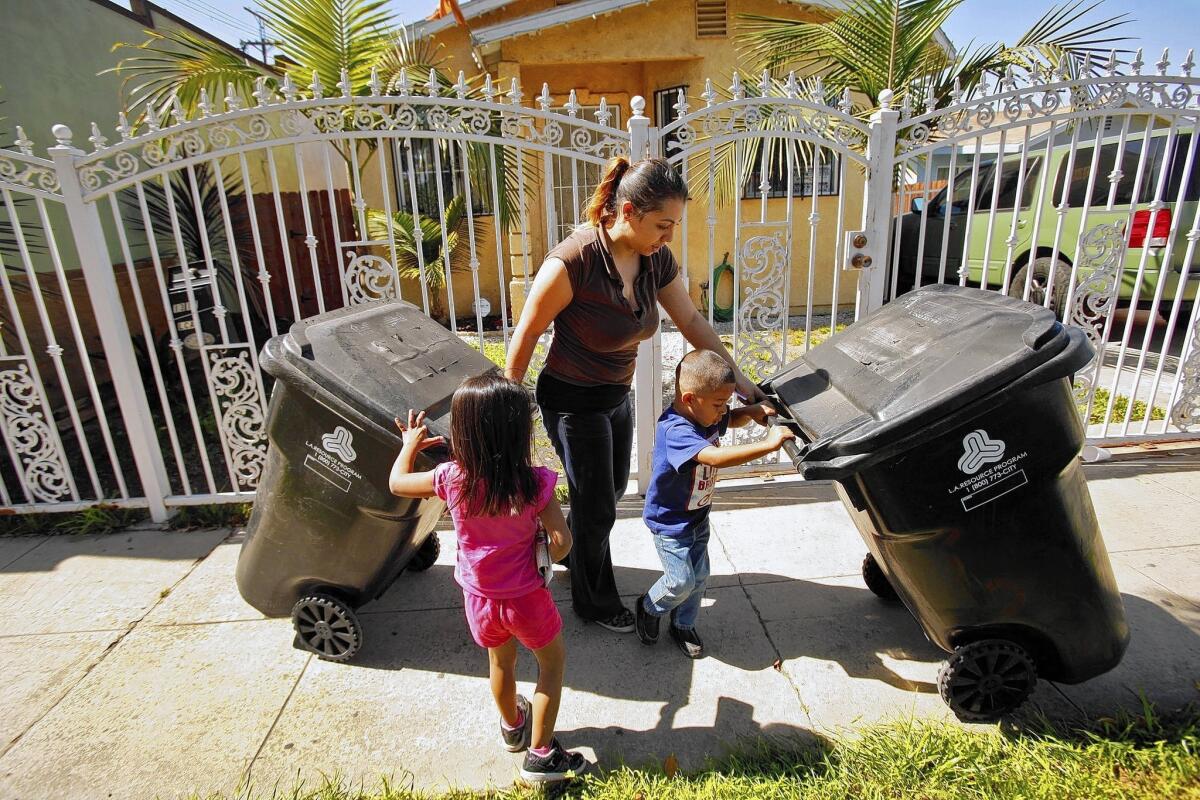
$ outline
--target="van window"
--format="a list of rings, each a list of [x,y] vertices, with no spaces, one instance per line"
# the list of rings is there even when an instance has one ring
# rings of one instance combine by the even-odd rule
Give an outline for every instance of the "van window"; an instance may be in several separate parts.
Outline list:
[[[996,198],[996,211],[1013,211],[1020,175],[1021,160],[1004,161],[1001,171],[1001,183],[999,192]],[[1025,180],[1022,189],[1021,208],[1028,208],[1036,195],[1040,173],[1041,156],[1028,158],[1026,164]],[[995,169],[989,169],[986,176],[981,176],[981,184],[976,197],[976,211],[988,211],[992,209],[992,198]]]
[[[1180,184],[1184,176],[1183,171],[1186,164],[1189,149],[1191,145],[1191,133],[1177,134],[1172,154],[1167,187],[1163,195],[1164,201],[1173,202],[1179,197]],[[1200,144],[1198,144],[1184,190],[1183,200],[1192,202],[1200,200]]]
[[[1080,147],[1077,151],[1071,173],[1067,201],[1071,208],[1106,206],[1109,198],[1111,173],[1116,169],[1119,143],[1102,144],[1089,204],[1086,197],[1089,178],[1091,174],[1094,146]],[[1119,169],[1121,173],[1114,197],[1114,206],[1127,206],[1132,202],[1143,145],[1142,134],[1136,133],[1130,135],[1121,154]],[[1155,136],[1150,139],[1150,150],[1142,167],[1142,178],[1137,203],[1147,203],[1153,199],[1166,142],[1166,136]],[[1062,159],[1055,183],[1054,201],[1061,197],[1063,181],[1070,154],[1065,154]]]

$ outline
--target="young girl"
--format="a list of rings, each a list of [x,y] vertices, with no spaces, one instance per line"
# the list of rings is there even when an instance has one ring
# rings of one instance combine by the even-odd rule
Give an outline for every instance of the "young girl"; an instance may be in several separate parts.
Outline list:
[[[426,472],[413,472],[418,452],[443,442],[442,437],[429,437],[424,412],[409,411],[407,424],[397,419],[404,445],[392,468],[389,483],[393,494],[405,497],[440,497],[448,504],[457,534],[458,550],[455,578],[463,589],[466,616],[473,639],[489,653],[491,687],[501,718],[501,738],[510,753],[528,749],[520,772],[524,779],[534,782],[558,781],[583,772],[590,766],[581,754],[564,750],[553,735],[561,694],[565,657],[561,617],[535,563],[535,535],[539,518],[548,533],[551,560],[562,559],[572,547],[572,536],[554,494],[556,473],[531,464],[531,404],[522,387],[494,373],[466,379],[452,397],[451,445],[454,459]],[[532,704],[516,692],[516,640],[532,650],[540,670]]]

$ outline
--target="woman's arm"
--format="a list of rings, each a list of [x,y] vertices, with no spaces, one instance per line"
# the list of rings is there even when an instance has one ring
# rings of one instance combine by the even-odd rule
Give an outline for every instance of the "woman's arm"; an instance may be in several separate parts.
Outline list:
[[[573,538],[557,499],[552,497],[539,516],[542,524],[548,533],[550,558],[555,562],[559,561],[567,555],[573,546]]]
[[[537,273],[514,333],[508,352],[504,371],[505,377],[516,382],[523,381],[537,341],[557,315],[569,304],[573,296],[571,285],[563,260],[553,258],[545,261]]]
[[[757,385],[743,374],[711,325],[696,309],[683,282],[682,273],[658,293],[658,301],[690,344],[697,349],[706,349],[718,353],[732,366],[736,377],[736,387],[739,394],[745,402],[757,402],[767,399]]]

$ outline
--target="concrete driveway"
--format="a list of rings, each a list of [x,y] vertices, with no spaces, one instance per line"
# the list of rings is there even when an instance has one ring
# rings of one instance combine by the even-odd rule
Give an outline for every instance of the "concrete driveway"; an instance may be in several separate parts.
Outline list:
[[[233,790],[248,784],[262,794],[332,774],[373,787],[381,775],[418,788],[500,785],[513,781],[520,759],[499,748],[483,653],[470,641],[452,575],[453,533],[444,530],[442,559],[426,573],[403,575],[385,596],[360,610],[367,643],[356,662],[330,665],[292,648],[289,621],[264,618],[241,601],[232,579],[241,538],[232,530],[170,532],[146,529],[103,537],[0,538],[0,598],[7,612],[0,630],[0,670],[7,677],[0,698],[0,797],[28,800],[165,797]],[[565,575],[553,587],[566,623],[569,665],[559,725],[563,743],[597,757],[604,766],[658,762],[673,753],[686,770],[752,736],[823,736],[866,723],[909,715],[952,720],[934,685],[943,653],[929,644],[905,608],[877,601],[858,576],[864,547],[829,484],[752,479],[721,487],[713,514],[712,579],[701,620],[710,656],[689,662],[665,640],[655,647],[581,623],[571,613]],[[1060,717],[1083,717],[1139,705],[1139,694],[1167,708],[1200,699],[1200,450],[1137,451],[1085,468],[1133,631],[1128,654],[1119,669],[1077,687],[1040,683],[1029,709]],[[627,502],[612,539],[618,582],[631,603],[656,576],[656,558],[635,502]],[[534,662],[526,653],[521,662],[526,694],[532,689]]]

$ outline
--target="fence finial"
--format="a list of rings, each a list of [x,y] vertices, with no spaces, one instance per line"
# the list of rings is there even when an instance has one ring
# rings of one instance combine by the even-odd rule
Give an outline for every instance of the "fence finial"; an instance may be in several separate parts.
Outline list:
[[[174,124],[179,125],[187,122],[187,116],[184,110],[177,94],[172,96],[171,107],[171,116]]]
[[[402,67],[399,80],[396,84],[396,89],[400,97],[401,96],[407,96],[410,94],[412,86],[409,80],[407,67]]]
[[[199,100],[196,107],[199,109],[201,118],[208,118],[212,113],[212,108],[207,90],[206,88],[201,88]]]
[[[323,98],[323,86],[321,82],[319,74],[317,70],[313,70],[312,75],[312,81],[309,86],[313,99],[319,100]]]
[[[71,147],[72,143],[73,133],[67,125],[63,124],[57,124],[52,127],[52,132],[59,146],[66,147]]]
[[[1109,76],[1115,76],[1118,64],[1117,52],[1114,49],[1110,51],[1110,55],[1105,67],[1106,70]]]
[[[298,91],[291,77],[290,73],[285,73],[281,85],[281,93],[286,103],[294,103],[298,95]]]
[[[646,103],[645,98],[639,95],[632,98],[630,104],[630,105],[635,117],[643,117]]]
[[[240,110],[242,107],[241,99],[238,95],[232,82],[228,82],[225,99],[226,110],[230,112]]]
[[[493,84],[492,78],[490,74],[486,74],[482,93],[486,102],[494,102],[494,98],[496,94],[496,90]]]
[[[759,85],[760,96],[765,97],[770,95],[772,86],[771,76],[769,70],[765,69],[761,73]]]
[[[601,97],[598,110],[595,115],[597,122],[603,126],[607,127],[610,123],[612,115],[605,97]]]
[[[29,155],[33,155],[33,142],[27,138],[22,126],[18,125],[16,127],[17,138],[14,143],[22,154]]]
[[[842,112],[848,115],[852,113],[853,108],[851,88],[847,87],[844,90],[839,107]]]
[[[1170,65],[1169,54],[1169,48],[1164,48],[1161,58],[1155,65],[1158,71],[1158,75],[1165,77],[1167,73],[1167,70]]]
[[[146,105],[145,118],[148,129],[151,133],[158,132],[160,128],[159,120],[156,109],[152,103]]]
[[[813,96],[813,101],[818,104],[822,105],[826,105],[825,96],[826,92],[822,77],[818,76],[815,81]]]
[[[881,110],[891,110],[891,105],[894,98],[894,92],[890,89],[883,89],[878,96],[878,100]]]
[[[796,76],[794,71],[790,71],[785,86],[786,93],[789,98],[799,98],[799,86],[797,82]]]
[[[548,85],[549,84],[544,82],[542,88],[542,89],[537,101],[542,111],[550,111],[551,97]]]
[[[576,89],[569,90],[570,91],[568,100],[564,107],[568,113],[569,117],[576,118],[581,107],[577,100]]]
[[[343,68],[340,72],[340,80],[337,86],[341,89],[343,98],[351,98],[353,88],[347,69]]]
[[[1185,60],[1181,66],[1181,71],[1185,77],[1191,77],[1192,71],[1195,65],[1194,56],[1194,49],[1189,49]]]
[[[704,100],[706,107],[711,107],[716,99],[717,97],[711,79],[706,79],[705,86],[705,90],[700,96],[702,100]]]
[[[89,139],[93,146],[93,150],[97,151],[106,146],[108,141],[106,137],[103,136],[98,126],[95,122],[91,122],[91,135]]]
[[[511,80],[510,89],[507,95],[511,105],[520,105],[523,98],[523,94],[520,88],[518,77],[513,77]]]
[[[464,72],[460,70],[457,77],[457,81],[455,85],[455,92],[458,99],[466,99],[468,88],[465,79]]]
[[[132,137],[134,133],[128,122],[126,112],[122,111],[118,113],[118,123],[115,129],[120,136],[122,141],[126,141]]]
[[[376,97],[380,96],[382,93],[382,86],[380,81],[377,67],[373,66],[371,69],[370,79],[368,84],[371,96]]]
[[[684,89],[680,88],[677,93],[677,101],[673,106],[673,108],[676,112],[676,119],[686,115],[689,110],[689,105],[687,101],[686,93]]]
[[[426,87],[429,97],[435,97],[439,96],[439,84],[437,74],[435,68],[430,68],[426,83]]]
[[[258,107],[264,107],[269,105],[272,92],[267,88],[265,76],[261,76],[256,79],[256,88],[252,95],[256,98]]]
[[[730,87],[734,100],[739,100],[744,99],[744,89],[742,85],[739,72],[735,71],[733,75],[731,87]]]
[[[1134,60],[1130,65],[1134,75],[1140,75],[1141,71],[1144,66],[1143,49],[1139,47],[1136,51]]]

